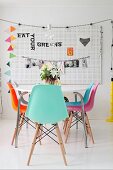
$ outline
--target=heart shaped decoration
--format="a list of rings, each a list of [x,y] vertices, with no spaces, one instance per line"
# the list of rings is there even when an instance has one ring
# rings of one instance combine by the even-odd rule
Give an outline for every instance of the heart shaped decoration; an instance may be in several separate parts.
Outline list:
[[[80,42],[85,46],[90,42],[90,38],[85,38],[87,39],[80,38]]]

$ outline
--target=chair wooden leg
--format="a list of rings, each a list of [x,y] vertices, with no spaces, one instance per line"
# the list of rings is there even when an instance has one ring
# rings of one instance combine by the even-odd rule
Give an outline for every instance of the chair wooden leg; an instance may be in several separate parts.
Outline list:
[[[59,143],[61,150],[61,151],[65,165],[67,166],[67,162],[65,156],[65,150],[63,142],[60,131],[58,125],[56,125],[56,131]]]
[[[77,121],[76,124],[76,129],[78,129],[78,112],[75,112],[76,120]]]
[[[86,128],[89,135],[91,139],[93,144],[94,144],[94,140],[91,128],[87,114],[86,115]]]
[[[73,113],[71,112],[67,126],[66,131],[65,143],[67,143],[67,141],[70,129],[73,117]]]
[[[40,139],[42,135],[42,133],[43,127],[41,125],[40,128],[38,136],[40,141],[39,142],[41,146],[41,140]],[[35,123],[35,128],[37,128],[37,123]]]
[[[64,122],[63,131],[64,129],[64,135],[66,132],[66,130],[69,118],[66,118]]]
[[[42,144],[41,141],[42,134],[43,128],[43,126],[40,126],[40,131],[38,137],[39,135],[39,140],[40,146]]]
[[[31,157],[33,153],[36,142],[37,137],[39,132],[40,126],[41,125],[37,125],[35,134],[31,148],[28,160],[27,165],[29,165],[31,158]]]
[[[12,139],[11,145],[13,145],[16,135],[17,129],[15,128]],[[19,131],[18,134],[19,134],[22,127],[23,121],[23,117],[20,119],[19,126],[21,126],[18,131]]]
[[[24,120],[24,115],[22,115],[20,121],[19,126],[20,126],[18,130],[18,134],[19,134],[22,128]]]
[[[66,153],[63,141],[61,134],[61,133],[59,133],[59,134],[62,144],[64,152],[65,155]],[[56,125],[59,131],[60,132],[59,127],[58,124]]]
[[[12,145],[13,145],[15,138],[17,129],[15,128],[12,139],[11,144]]]
[[[83,112],[81,112],[82,121],[83,121],[84,134],[84,137],[85,141],[84,139],[85,144],[85,148],[88,148],[87,138],[87,134],[86,123],[86,114]]]

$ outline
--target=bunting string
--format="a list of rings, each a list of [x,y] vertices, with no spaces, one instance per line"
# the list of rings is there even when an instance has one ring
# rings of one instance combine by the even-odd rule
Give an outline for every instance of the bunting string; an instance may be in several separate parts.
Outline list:
[[[51,26],[51,28],[71,28],[78,27],[91,26],[96,24],[105,23],[103,22],[113,21],[112,19],[106,19],[104,20],[98,21],[96,22],[92,22],[88,24],[84,24],[72,26]],[[3,19],[0,19],[0,21],[7,22],[8,23],[15,24],[20,26],[24,25],[23,26],[33,27],[42,28],[47,28],[47,26],[42,26],[34,25],[26,24],[18,23],[14,21],[7,20]]]

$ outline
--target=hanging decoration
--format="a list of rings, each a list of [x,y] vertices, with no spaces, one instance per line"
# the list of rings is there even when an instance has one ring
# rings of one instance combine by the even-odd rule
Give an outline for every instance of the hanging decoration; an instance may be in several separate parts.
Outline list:
[[[82,58],[78,58],[80,59],[76,59],[67,61],[64,62],[64,67],[67,68],[78,68],[79,66],[79,60],[84,59]],[[88,57],[90,56],[86,57],[86,58],[90,58]]]
[[[14,47],[14,45],[10,45],[8,49],[6,50],[10,51],[13,51]]]
[[[10,26],[9,28],[5,30],[5,32],[10,33],[11,33],[17,29],[13,26]],[[1,20],[1,19],[0,18],[0,20]]]
[[[9,62],[7,64],[10,68],[10,62]]]
[[[90,42],[90,38],[84,39],[85,38],[80,38],[80,42],[85,46]]]
[[[49,62],[55,65],[60,69],[63,74],[64,72],[64,68],[71,67],[79,67],[79,60],[83,61],[82,62],[82,66],[87,68],[88,67],[87,62],[87,60],[90,56],[85,57],[77,59],[69,60],[44,60],[31,58],[22,56],[22,58],[25,58],[26,60],[25,68],[26,66],[26,68],[30,68],[36,66],[40,67],[39,68],[39,70],[42,66],[44,64],[48,62]]]
[[[16,30],[16,28],[14,26],[10,26],[9,29],[10,32],[12,32]]]
[[[7,50],[9,52],[13,51],[14,49],[14,44],[13,46],[12,41],[16,40],[16,37],[13,35],[11,34],[17,29],[13,26],[11,26],[5,31],[9,34],[11,35],[5,40],[7,42],[5,43],[10,43],[10,45]],[[11,70],[9,70],[5,72],[5,75],[10,76],[11,76]],[[9,56],[10,59],[16,56],[12,53],[10,53]],[[10,66],[10,61],[8,61],[7,64],[7,66],[11,67]],[[10,81],[10,80],[9,79],[9,81]]]
[[[11,38],[9,37],[4,41],[11,43]]]
[[[71,47],[67,48],[67,56],[71,57],[72,56],[74,55],[73,48],[74,47]]]
[[[5,41],[11,43],[14,39],[15,41],[16,37],[12,35],[5,40]]]
[[[54,36],[54,34],[53,34],[51,29],[52,27],[50,23],[49,25],[48,23],[46,32],[45,37],[48,39],[53,40]]]
[[[10,53],[9,56],[9,58],[13,58],[17,56],[16,55],[12,53]]]
[[[11,76],[11,71],[9,70],[4,73],[4,74],[8,76]]]
[[[65,71],[64,66],[64,62],[62,60],[61,62],[57,62],[57,67],[60,72],[64,74]]]
[[[88,67],[86,58],[83,58],[82,61],[82,67],[87,68]]]

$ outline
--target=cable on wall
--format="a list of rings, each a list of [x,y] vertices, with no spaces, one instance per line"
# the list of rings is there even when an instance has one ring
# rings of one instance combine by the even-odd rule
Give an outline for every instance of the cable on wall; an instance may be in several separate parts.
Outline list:
[[[109,21],[113,22],[111,21],[113,21],[112,19],[104,19],[106,20],[96,21],[98,22],[93,22],[88,24],[84,24],[72,26],[51,26],[51,28],[71,28],[78,27],[91,26],[97,24],[103,23]],[[25,26],[32,27],[43,28],[43,29],[48,27],[46,26],[41,26],[26,24],[18,23],[14,21],[7,20],[3,19],[0,19],[0,21],[7,22],[8,23],[15,24],[19,26]]]

